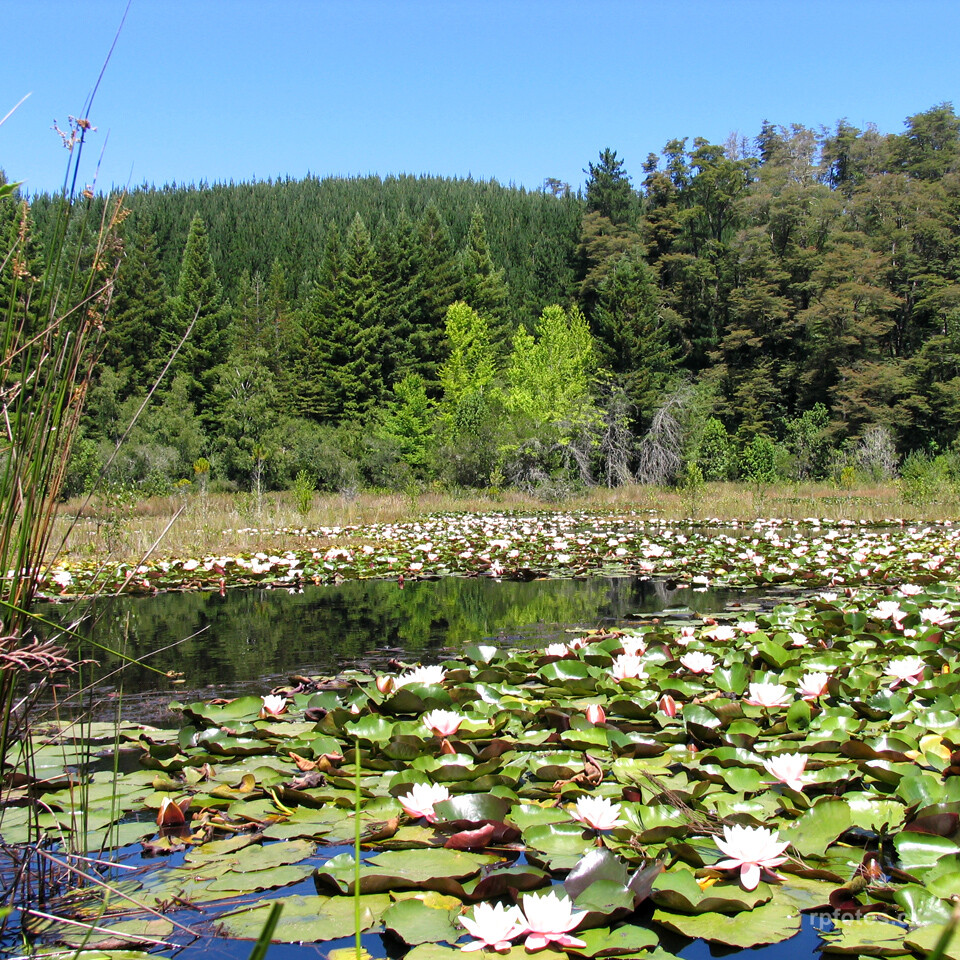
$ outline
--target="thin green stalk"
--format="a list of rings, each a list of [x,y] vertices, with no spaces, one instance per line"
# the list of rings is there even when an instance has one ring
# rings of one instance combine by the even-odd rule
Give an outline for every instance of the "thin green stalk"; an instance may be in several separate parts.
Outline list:
[[[359,737],[355,741],[355,780],[354,813],[355,826],[354,837],[354,907],[355,929],[355,944],[356,960],[362,960],[361,929],[360,879],[361,875],[360,861],[361,851],[361,821],[360,817],[361,797],[361,769]]]
[[[264,960],[282,912],[282,902],[278,901],[272,905],[267,919],[249,956],[248,960]]]

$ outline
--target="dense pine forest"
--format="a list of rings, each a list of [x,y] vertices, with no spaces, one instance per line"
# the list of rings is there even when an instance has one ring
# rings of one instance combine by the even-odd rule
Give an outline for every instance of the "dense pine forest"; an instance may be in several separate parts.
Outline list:
[[[98,366],[68,478],[68,492],[79,493],[105,469],[111,483],[151,493],[191,484],[243,490],[315,485],[322,489],[519,486],[554,496],[584,483],[688,483],[726,479],[880,479],[901,471],[956,473],[960,396],[960,118],[947,103],[907,118],[902,134],[838,123],[830,130],[764,123],[755,139],[676,139],[632,168],[610,148],[588,163],[582,192],[549,177],[536,192],[490,182],[422,176],[335,178],[142,187],[128,194],[119,267],[104,317]],[[51,239],[55,197],[1,201],[0,236],[26,253],[0,261],[0,302],[29,297]],[[115,459],[110,456],[151,389],[153,394]],[[84,216],[100,217],[104,198],[81,197]]]

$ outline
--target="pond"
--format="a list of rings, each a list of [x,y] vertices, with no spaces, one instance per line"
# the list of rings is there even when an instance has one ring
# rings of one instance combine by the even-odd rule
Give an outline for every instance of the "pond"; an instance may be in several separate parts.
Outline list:
[[[91,636],[106,650],[85,645],[83,656],[97,661],[81,679],[96,680],[97,719],[115,715],[118,702],[123,716],[146,721],[171,720],[165,704],[172,699],[265,693],[293,675],[334,675],[346,667],[385,666],[391,659],[428,663],[453,654],[466,643],[486,642],[505,648],[550,642],[573,630],[628,624],[659,614],[682,618],[717,612],[729,604],[783,596],[786,592],[696,588],[672,581],[619,577],[519,581],[453,577],[433,580],[410,580],[401,586],[394,580],[349,581],[336,585],[289,588],[246,588],[224,591],[172,591],[153,597],[125,596],[91,603],[43,604],[41,614],[60,623],[87,617],[78,630]],[[117,671],[124,661],[113,650],[139,661]],[[181,675],[175,687],[165,675],[169,670]]]
[[[247,957],[250,933],[263,921],[262,903],[283,898],[282,939],[318,945],[275,944],[269,955],[292,960],[350,945],[353,825],[365,834],[361,892],[370,927],[363,944],[373,957],[455,958],[456,916],[492,901],[526,899],[530,890],[557,890],[591,914],[583,956],[705,957],[738,954],[782,959],[814,953],[832,924],[818,905],[840,903],[853,920],[841,922],[834,945],[853,955],[858,944],[918,953],[950,911],[945,902],[960,869],[960,746],[958,738],[957,592],[943,585],[802,594],[795,588],[721,592],[638,578],[547,579],[519,582],[461,576],[436,580],[374,580],[327,586],[173,593],[107,602],[88,610],[100,644],[152,662],[162,674],[130,666],[118,681],[116,655],[98,652],[95,722],[85,736],[102,753],[87,793],[78,801],[73,783],[78,755],[45,737],[32,744],[46,784],[39,824],[56,848],[72,835],[79,850],[113,849],[122,890],[164,906],[164,922],[107,916],[110,930],[147,931],[207,959]],[[741,876],[717,867],[720,826],[744,833],[769,828],[791,852],[740,853]],[[192,803],[182,835],[152,827],[157,809],[181,798]],[[579,804],[590,797],[617,808],[613,827],[584,826]],[[407,808],[415,787],[442,785],[449,795],[418,815]],[[459,732],[432,733],[424,715],[435,710],[459,712]],[[13,806],[0,824],[8,844],[26,829],[26,808]],[[95,888],[70,904],[76,916],[100,916],[104,900]],[[36,937],[71,941],[70,929],[34,923]],[[794,773],[776,772],[785,754],[804,758]],[[46,616],[76,617],[79,606],[47,606]],[[436,664],[438,672],[410,676],[413,663]],[[201,939],[191,943],[170,921],[198,930]],[[605,936],[622,938],[618,951],[603,953]],[[274,713],[260,695],[281,688]],[[758,860],[759,885],[742,871]],[[733,946],[784,941],[741,952]],[[542,960],[565,955],[549,946]],[[668,869],[645,878],[653,863]],[[527,956],[518,944],[507,958]]]

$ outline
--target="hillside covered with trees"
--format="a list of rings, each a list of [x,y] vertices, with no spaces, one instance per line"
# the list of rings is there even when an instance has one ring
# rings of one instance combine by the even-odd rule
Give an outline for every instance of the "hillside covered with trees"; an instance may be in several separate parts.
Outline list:
[[[123,256],[100,343],[102,354],[71,467],[70,492],[80,492],[102,468],[150,389],[160,383],[108,473],[112,481],[153,491],[187,480],[243,489],[288,487],[298,473],[325,489],[410,488],[430,483],[556,490],[583,483],[674,482],[752,477],[824,478],[852,470],[883,477],[904,461],[952,470],[960,423],[960,120],[949,103],[909,117],[901,134],[838,124],[830,131],[764,123],[755,140],[676,139],[632,169],[610,148],[589,164],[583,193],[549,178],[537,192],[486,182],[405,176],[139,188],[127,196]],[[50,239],[54,199],[42,196],[0,205],[0,230],[6,249],[24,235],[27,254],[2,261],[0,298],[28,297]],[[105,201],[95,196],[79,200],[95,218]]]

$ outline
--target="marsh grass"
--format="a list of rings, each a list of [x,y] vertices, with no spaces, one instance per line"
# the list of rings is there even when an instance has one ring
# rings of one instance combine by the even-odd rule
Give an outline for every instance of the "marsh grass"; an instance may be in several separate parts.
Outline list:
[[[583,511],[657,518],[671,522],[750,521],[763,517],[880,523],[898,519],[907,521],[948,520],[960,516],[960,496],[950,488],[941,491],[937,500],[918,504],[905,501],[896,482],[842,489],[828,483],[770,486],[758,505],[751,486],[732,483],[704,483],[692,497],[689,490],[638,485],[587,490],[561,503],[548,503],[514,490],[497,490],[495,496],[479,491],[426,491],[413,498],[407,492],[363,493],[348,498],[337,494],[314,494],[307,510],[295,490],[264,495],[259,516],[253,500],[232,494],[177,495],[125,502],[121,518],[103,501],[66,503],[57,528],[73,524],[65,545],[72,558],[134,562],[155,544],[178,510],[184,511],[163,539],[154,556],[183,557],[256,551],[277,552],[325,542],[311,531],[414,520],[430,515],[453,513]],[[338,543],[351,534],[339,533]]]

